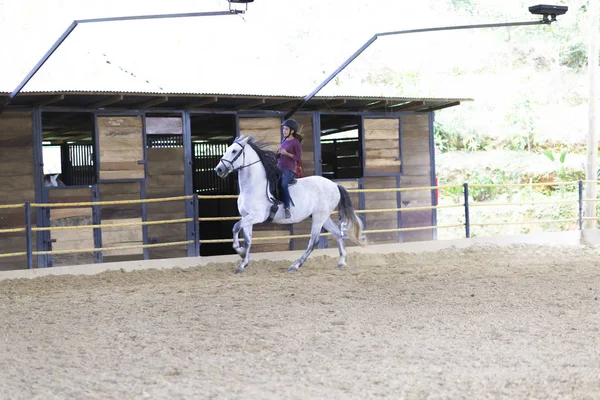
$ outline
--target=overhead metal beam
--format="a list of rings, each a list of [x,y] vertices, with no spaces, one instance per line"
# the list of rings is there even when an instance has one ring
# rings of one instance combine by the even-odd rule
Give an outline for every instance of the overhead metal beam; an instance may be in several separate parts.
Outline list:
[[[45,106],[64,100],[64,94],[59,95],[53,96],[49,98],[39,102],[34,105],[37,107],[41,107]]]
[[[61,35],[21,82],[17,86],[4,102],[0,106],[0,115],[12,101],[20,92],[22,89],[45,63],[56,50],[62,44],[78,25],[89,23],[115,22],[122,21],[161,19],[184,18],[194,17],[215,16],[220,16],[244,14],[245,10],[239,10],[231,9],[227,11],[199,12],[189,13],[163,14],[115,17],[74,20]]]
[[[376,101],[363,107],[364,110],[368,110],[376,108],[385,107],[387,103],[387,101]]]
[[[168,96],[162,96],[160,97],[156,97],[152,99],[134,106],[132,108],[142,109],[146,109],[168,101]]]
[[[452,102],[440,105],[435,106],[427,107],[426,108],[421,110],[416,110],[419,111],[434,111],[438,110],[455,106],[460,105],[460,101],[454,101],[456,102]]]
[[[525,26],[551,24],[552,20],[545,18],[537,21],[534,21],[484,24],[448,26],[394,31],[377,33],[368,40],[356,51],[347,59],[331,74],[323,81],[311,92],[305,96],[303,100],[289,112],[285,115],[285,119],[291,118],[295,112],[299,110],[326,85],[333,79],[353,61],[361,54],[374,42],[380,37],[396,35],[441,31],[473,29],[490,28],[514,26]]]
[[[216,103],[219,101],[219,97],[211,97],[202,100],[187,104],[185,107],[187,109],[195,108],[199,108],[203,106],[211,104]]]
[[[265,104],[267,100],[263,99],[252,100],[248,102],[241,104],[240,105],[235,108],[239,110],[251,109]]]
[[[109,105],[117,103],[123,100],[123,95],[115,95],[103,100],[88,105],[89,108],[100,108]]]
[[[395,105],[391,105],[387,107],[393,109],[393,111],[399,111],[406,110],[422,106],[426,103],[423,101],[410,101],[410,102],[403,104]]]
[[[346,99],[339,99],[341,100],[336,100],[330,101],[324,100],[324,103],[325,107],[330,109],[344,105],[348,102],[347,101]]]

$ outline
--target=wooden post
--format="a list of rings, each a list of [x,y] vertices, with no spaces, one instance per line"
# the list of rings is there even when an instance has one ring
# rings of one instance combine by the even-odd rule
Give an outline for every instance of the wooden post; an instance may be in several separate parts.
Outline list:
[[[597,167],[598,149],[596,132],[597,128],[596,119],[596,103],[597,90],[596,78],[598,69],[599,55],[598,40],[599,30],[598,19],[600,15],[598,0],[593,0],[589,2],[588,17],[589,31],[588,36],[588,62],[589,84],[588,119],[587,152],[586,175],[586,198],[591,201],[585,203],[585,217],[596,217],[597,202],[595,201],[597,192],[597,186],[595,182],[597,179]],[[588,229],[596,229],[596,220],[587,220],[584,226]]]

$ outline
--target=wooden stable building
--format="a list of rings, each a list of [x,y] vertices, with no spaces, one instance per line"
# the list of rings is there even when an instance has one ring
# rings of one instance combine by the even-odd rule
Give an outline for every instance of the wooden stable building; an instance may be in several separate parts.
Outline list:
[[[78,202],[155,198],[188,195],[228,195],[237,193],[236,173],[224,180],[218,179],[213,170],[225,149],[237,135],[244,134],[265,138],[277,146],[281,139],[281,123],[285,114],[300,101],[297,97],[205,94],[169,94],[86,92],[23,92],[0,115],[0,204]],[[461,99],[435,99],[339,96],[335,97],[313,97],[294,117],[301,127],[305,175],[321,175],[341,183],[348,188],[382,188],[430,186],[435,184],[433,132],[434,111],[460,104]],[[34,236],[33,251],[81,249],[190,240],[193,230],[191,222],[165,225],[125,226],[119,228],[45,231]],[[192,217],[194,213],[192,201],[73,208],[33,208],[32,221],[37,227],[153,221]],[[193,254],[193,245],[58,255],[38,255],[34,266],[41,267],[148,258],[182,257]],[[435,191],[414,191],[401,194],[394,192],[353,194],[354,206],[359,209],[429,206],[436,202]],[[363,213],[366,229],[385,229],[436,225],[436,211]],[[200,200],[199,217],[237,216],[236,199]],[[428,240],[435,238],[435,229],[402,233],[394,232],[368,235],[370,243]],[[294,226],[267,224],[257,225],[254,237],[308,233],[309,221]],[[234,221],[200,222],[200,239],[229,239]],[[305,248],[307,240],[294,239],[269,242],[254,241],[253,252]],[[25,251],[25,233],[0,233],[0,254]],[[23,209],[0,209],[0,229],[23,227],[26,221]],[[201,255],[232,254],[230,243],[201,244]],[[0,258],[0,269],[25,268],[24,257]],[[321,246],[328,246],[327,240],[322,240]]]

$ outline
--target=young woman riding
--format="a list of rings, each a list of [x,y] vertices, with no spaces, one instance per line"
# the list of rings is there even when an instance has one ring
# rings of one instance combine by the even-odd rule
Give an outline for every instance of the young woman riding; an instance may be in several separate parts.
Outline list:
[[[285,218],[289,219],[291,216],[289,208],[290,204],[290,199],[288,187],[289,183],[293,180],[296,174],[296,164],[302,160],[302,153],[301,144],[303,137],[298,132],[298,123],[292,119],[288,119],[282,123],[284,138],[277,153],[278,161],[278,166],[282,173],[282,179],[281,184],[283,192],[282,195],[282,200],[284,204],[284,210]]]

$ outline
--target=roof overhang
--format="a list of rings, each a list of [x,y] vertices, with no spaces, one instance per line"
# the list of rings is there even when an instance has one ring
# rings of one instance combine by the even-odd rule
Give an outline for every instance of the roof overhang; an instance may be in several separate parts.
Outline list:
[[[302,98],[294,96],[199,93],[150,93],[112,92],[59,91],[55,92],[22,92],[12,100],[7,110],[15,110],[42,107],[49,109],[79,109],[144,110],[180,110],[257,111],[263,110],[276,111],[287,111],[302,102]],[[365,111],[384,112],[410,111],[415,112],[430,112],[459,105],[462,102],[473,100],[468,98],[434,98],[355,96],[315,96],[304,105],[300,111],[361,112]],[[0,101],[6,99],[10,93],[0,93]]]

